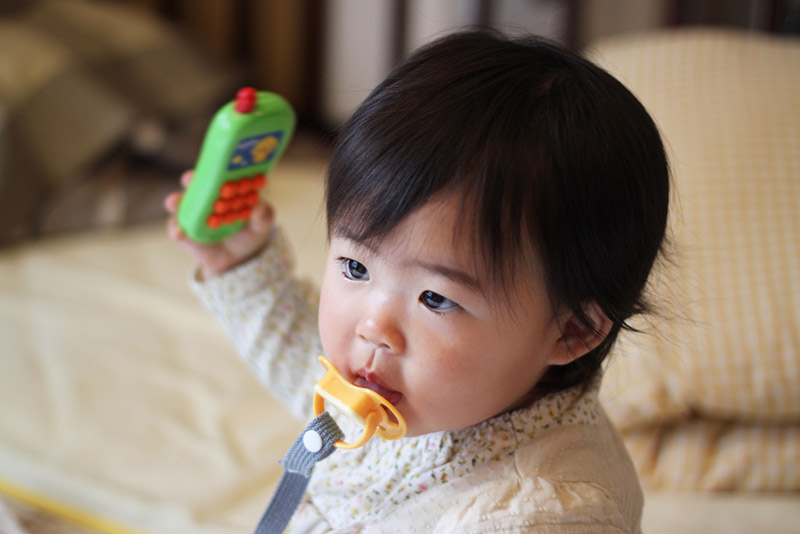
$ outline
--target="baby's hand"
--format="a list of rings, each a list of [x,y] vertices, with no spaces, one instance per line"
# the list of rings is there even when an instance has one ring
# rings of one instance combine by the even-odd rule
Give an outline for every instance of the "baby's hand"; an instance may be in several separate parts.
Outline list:
[[[177,210],[184,192],[176,192],[167,196],[163,204],[170,215],[168,222],[168,234],[170,238],[182,245],[199,264],[199,275],[202,280],[207,280],[239,265],[254,257],[262,251],[268,243],[274,218],[274,209],[269,205],[260,202],[253,210],[249,223],[240,231],[217,243],[211,244],[201,244],[190,239],[181,229],[177,220]],[[187,171],[181,177],[181,183],[185,189],[193,179],[194,171]]]

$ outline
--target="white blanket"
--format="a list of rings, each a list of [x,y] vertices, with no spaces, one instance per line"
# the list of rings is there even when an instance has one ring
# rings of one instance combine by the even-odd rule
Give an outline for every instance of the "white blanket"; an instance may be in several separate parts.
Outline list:
[[[0,252],[0,490],[44,503],[45,498],[66,506],[88,521],[107,520],[133,530],[156,532],[246,532],[253,528],[281,472],[278,462],[302,426],[290,418],[255,381],[211,317],[207,315],[187,289],[192,262],[166,236],[163,224],[136,230],[106,232],[44,241]],[[322,166],[279,168],[267,189],[309,276],[321,263],[325,245],[321,200]]]

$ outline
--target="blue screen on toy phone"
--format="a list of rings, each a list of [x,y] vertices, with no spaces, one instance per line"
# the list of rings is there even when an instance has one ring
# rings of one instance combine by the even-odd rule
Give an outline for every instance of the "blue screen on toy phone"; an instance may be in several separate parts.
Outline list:
[[[283,131],[275,131],[243,139],[237,144],[229,161],[228,170],[231,171],[257,164],[265,163],[271,160],[277,152],[276,150],[280,143],[283,136]]]

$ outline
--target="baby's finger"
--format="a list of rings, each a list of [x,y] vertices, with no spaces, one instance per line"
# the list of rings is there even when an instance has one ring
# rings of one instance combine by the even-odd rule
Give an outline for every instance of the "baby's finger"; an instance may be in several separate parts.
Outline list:
[[[176,192],[168,195],[164,200],[164,207],[167,212],[174,214],[177,210],[183,195],[184,194],[180,192]]]
[[[167,233],[170,238],[174,241],[179,242],[185,240],[186,236],[179,224],[176,217],[173,216],[168,219],[167,226]]]
[[[194,169],[186,171],[181,175],[181,180],[180,178],[181,183],[184,188],[188,187],[192,180],[194,176]]]
[[[262,203],[255,206],[251,215],[250,224],[254,232],[258,234],[262,234],[269,233],[271,230],[272,224],[274,220],[274,210],[271,205]]]

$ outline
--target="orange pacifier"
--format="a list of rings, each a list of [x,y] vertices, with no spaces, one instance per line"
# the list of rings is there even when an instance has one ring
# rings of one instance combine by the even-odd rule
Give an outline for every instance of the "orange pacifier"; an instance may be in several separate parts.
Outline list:
[[[336,441],[334,446],[341,449],[355,449],[365,444],[374,434],[384,439],[393,440],[403,437],[407,430],[406,422],[397,409],[379,394],[367,388],[356,386],[346,381],[329,360],[323,356],[319,356],[319,360],[328,373],[315,385],[314,404],[315,415],[319,415],[324,411],[326,401],[335,406],[338,410],[364,427],[364,431],[359,439],[352,443],[347,443],[341,440]]]

